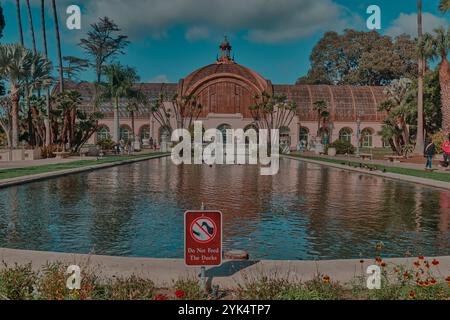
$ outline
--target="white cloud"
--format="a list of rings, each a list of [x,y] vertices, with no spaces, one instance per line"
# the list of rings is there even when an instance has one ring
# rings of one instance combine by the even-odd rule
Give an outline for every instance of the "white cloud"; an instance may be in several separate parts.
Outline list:
[[[185,34],[186,39],[190,41],[195,41],[199,40],[208,39],[209,38],[211,34],[210,30],[206,27],[199,27],[195,26],[188,29]]]
[[[96,0],[85,0],[80,3],[83,7],[83,27],[95,21],[100,17],[107,16],[113,19],[131,39],[141,39],[147,36],[158,38],[165,37],[172,28],[179,27],[183,28],[186,38],[192,41],[209,37],[216,34],[233,33],[243,32],[246,37],[251,41],[263,43],[271,43],[291,41],[310,36],[318,32],[356,27],[361,24],[361,18],[353,14],[346,8],[338,4],[333,0],[216,0]],[[58,4],[61,9],[68,5],[72,4],[72,0],[58,0]]]
[[[392,22],[391,26],[387,29],[386,34],[392,36],[398,36],[402,34],[407,34],[417,38],[417,14],[414,13],[410,14],[401,13],[398,18],[397,18]],[[440,26],[448,27],[448,20],[444,19],[427,12],[423,13],[423,14],[423,26],[424,32],[432,32],[436,28]]]
[[[168,75],[162,74],[160,75],[158,75],[147,81],[149,83],[168,83],[170,82],[167,76]]]

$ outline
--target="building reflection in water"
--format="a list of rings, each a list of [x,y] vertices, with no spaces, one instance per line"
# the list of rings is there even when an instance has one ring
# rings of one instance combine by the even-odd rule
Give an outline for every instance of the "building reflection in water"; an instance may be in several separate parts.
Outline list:
[[[431,255],[448,255],[450,251],[449,219],[450,211],[449,192],[292,160],[281,159],[279,173],[275,176],[261,176],[258,166],[204,165],[172,165],[170,158],[158,159],[81,174],[63,177],[0,190],[0,246],[29,249],[156,257],[183,257],[183,212],[189,209],[199,209],[203,202],[210,209],[221,209],[224,214],[224,245],[226,249],[236,248],[248,250],[254,259],[323,259],[369,257],[374,255],[374,243],[382,240],[385,244],[385,256],[402,256],[407,252]]]

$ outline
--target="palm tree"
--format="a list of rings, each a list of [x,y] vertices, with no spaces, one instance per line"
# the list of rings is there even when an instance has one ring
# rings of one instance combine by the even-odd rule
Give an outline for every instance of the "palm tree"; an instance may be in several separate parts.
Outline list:
[[[450,0],[440,0],[439,9],[441,12],[445,13],[449,11],[450,9]]]
[[[139,140],[135,134],[135,114],[140,111],[140,106],[144,106],[147,105],[147,100],[145,94],[140,90],[130,89],[126,97],[128,101],[127,107],[127,111],[129,112],[131,120],[131,126],[133,134],[132,142],[133,141],[134,142]]]
[[[105,97],[112,100],[114,107],[114,120],[113,137],[113,141],[118,142],[120,137],[119,136],[119,131],[120,127],[119,122],[119,107],[120,99],[130,97],[134,84],[139,81],[139,77],[135,69],[130,67],[124,66],[118,63],[116,63],[105,67],[104,73],[105,73],[107,80],[104,86],[105,92]]]
[[[18,148],[18,143],[19,127],[18,120],[20,96],[20,92],[27,80],[30,72],[33,61],[33,56],[31,52],[19,44],[0,45],[0,77],[1,77],[7,80],[10,86],[11,106],[12,132],[12,148]]]
[[[427,34],[424,37],[424,55],[433,59],[440,59],[439,66],[439,79],[441,91],[442,113],[442,129],[447,132],[450,131],[450,77],[449,62],[447,57],[450,52],[450,27],[446,30],[442,27],[434,30],[435,35]]]
[[[45,145],[47,146],[51,144],[51,137],[50,110],[50,90],[48,86],[46,89],[46,114],[44,119],[45,129],[46,127],[45,140]],[[47,41],[46,33],[45,10],[45,0],[41,0],[40,4],[41,16],[42,37],[44,52],[44,56],[47,60],[48,56]]]
[[[18,25],[20,37],[20,42],[23,47],[24,45],[24,41],[22,25],[20,9],[20,0],[16,0],[16,6],[18,21]]]
[[[33,20],[31,11],[30,2],[29,0],[26,0],[27,11],[28,15],[29,22],[32,41],[32,44],[33,52],[36,56],[37,51],[36,50],[36,46],[34,29]]]
[[[54,22],[55,26],[57,45],[58,54],[59,74],[59,89],[60,93],[64,92],[63,66],[62,59],[61,46],[60,35],[58,19],[57,10],[55,0],[52,0],[52,5]]]
[[[318,124],[317,137],[321,136],[320,135],[320,131],[321,127],[320,124],[323,118],[329,117],[328,116],[329,114],[327,110],[327,104],[325,101],[321,100],[314,102],[314,109],[317,113],[318,117]]]
[[[418,122],[416,139],[415,154],[422,154],[424,149],[424,113],[423,115],[424,102],[423,100],[424,96],[423,92],[424,88],[423,82],[424,70],[423,42],[423,36],[422,13],[422,0],[418,0],[418,41],[419,45],[418,56],[418,101],[417,112]]]

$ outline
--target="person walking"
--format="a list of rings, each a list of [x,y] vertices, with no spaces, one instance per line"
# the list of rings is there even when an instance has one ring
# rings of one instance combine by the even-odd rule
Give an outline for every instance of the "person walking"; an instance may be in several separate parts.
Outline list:
[[[432,139],[431,141],[425,148],[425,152],[424,152],[426,159],[426,165],[425,169],[427,170],[431,170],[432,168],[432,161],[434,156],[436,152],[436,147]]]
[[[445,165],[443,166],[447,167],[449,166],[450,158],[450,133],[449,133],[447,138],[442,144],[441,148],[442,148]]]

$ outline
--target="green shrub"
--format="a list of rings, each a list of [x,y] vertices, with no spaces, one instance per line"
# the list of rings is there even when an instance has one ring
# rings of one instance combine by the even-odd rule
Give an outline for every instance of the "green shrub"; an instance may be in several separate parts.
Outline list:
[[[156,288],[154,282],[150,280],[140,278],[134,275],[126,278],[122,277],[119,277],[111,281],[106,285],[105,290],[105,298],[111,300],[149,300],[153,299],[156,291]]]
[[[33,299],[33,294],[37,278],[37,275],[32,269],[31,263],[22,266],[22,265],[15,264],[13,268],[4,263],[4,268],[0,272],[0,296],[2,299],[19,300]]]
[[[442,152],[442,145],[445,140],[446,140],[447,136],[448,135],[445,135],[443,131],[440,131],[432,135],[433,142],[435,143],[436,147],[436,152],[437,154],[441,154]]]
[[[113,148],[114,144],[114,142],[109,138],[105,139],[103,139],[98,141],[97,144],[102,150],[111,150]]]
[[[327,148],[335,148],[337,154],[354,154],[355,150],[355,148],[350,142],[342,140],[337,140],[327,146],[329,147]]]
[[[203,300],[208,298],[206,297],[208,297],[206,293],[201,287],[198,279],[180,279],[175,282],[175,283],[173,287],[174,291],[182,293],[178,299],[193,300]]]

